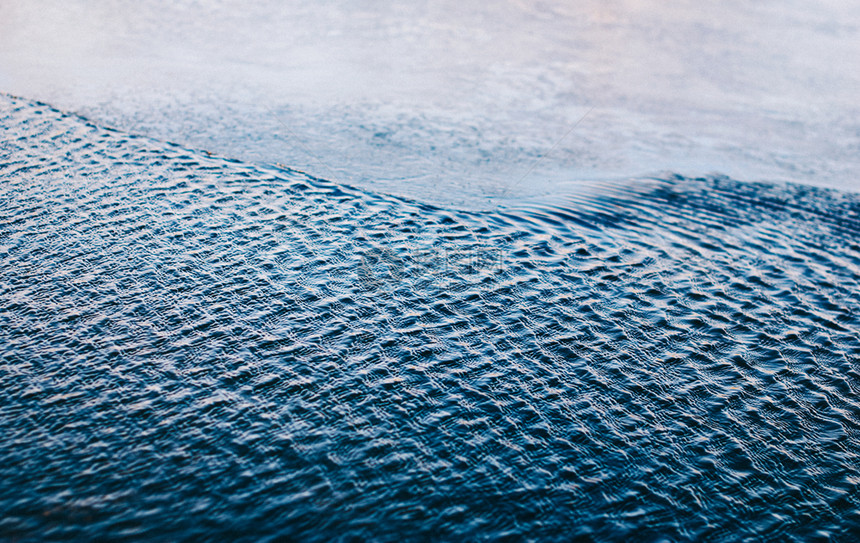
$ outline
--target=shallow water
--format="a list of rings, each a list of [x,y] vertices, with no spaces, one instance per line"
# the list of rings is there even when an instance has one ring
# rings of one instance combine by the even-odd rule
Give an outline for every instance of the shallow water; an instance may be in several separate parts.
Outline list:
[[[0,512],[0,536],[23,539],[167,538],[418,539],[675,540],[846,540],[860,528],[860,401],[860,196],[820,189],[672,176],[579,186],[563,196],[492,211],[464,212],[351,189],[292,171],[242,163],[99,127],[42,104],[0,97],[0,323]]]

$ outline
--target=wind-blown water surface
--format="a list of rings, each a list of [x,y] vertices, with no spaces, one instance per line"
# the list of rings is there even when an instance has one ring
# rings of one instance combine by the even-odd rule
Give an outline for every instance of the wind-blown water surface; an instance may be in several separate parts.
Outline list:
[[[741,540],[849,540],[860,526],[860,401],[860,245],[860,196],[829,190],[671,176],[585,186],[549,201],[484,212],[462,212],[355,190],[293,171],[247,164],[106,129],[38,103],[4,96],[0,101],[0,324],[0,536],[13,539],[115,539],[288,538],[300,540],[505,539]]]

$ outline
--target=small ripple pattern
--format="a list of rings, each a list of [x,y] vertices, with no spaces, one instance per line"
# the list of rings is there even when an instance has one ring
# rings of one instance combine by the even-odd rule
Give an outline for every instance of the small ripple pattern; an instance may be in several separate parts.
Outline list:
[[[451,210],[351,189],[282,168],[247,164],[99,127],[40,103],[0,95],[0,538],[14,540],[237,540],[852,541],[860,527],[860,196],[828,190],[674,176],[588,184],[574,194],[483,212]]]

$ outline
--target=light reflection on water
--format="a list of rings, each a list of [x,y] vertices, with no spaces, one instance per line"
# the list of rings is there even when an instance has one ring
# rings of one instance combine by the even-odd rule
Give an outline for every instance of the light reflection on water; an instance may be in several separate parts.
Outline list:
[[[285,164],[322,177],[380,192],[475,208],[560,191],[559,186],[583,179],[630,177],[668,170],[695,177],[715,172],[746,180],[778,179],[857,190],[860,76],[855,64],[860,55],[860,12],[856,4],[835,2],[753,3],[734,1],[715,4],[634,1],[508,2],[360,3],[335,0],[319,3],[153,3],[6,3],[0,10],[0,90],[49,102],[123,130],[247,160]],[[538,168],[512,191],[510,185],[551,149]],[[591,106],[594,110],[570,136],[558,141]]]

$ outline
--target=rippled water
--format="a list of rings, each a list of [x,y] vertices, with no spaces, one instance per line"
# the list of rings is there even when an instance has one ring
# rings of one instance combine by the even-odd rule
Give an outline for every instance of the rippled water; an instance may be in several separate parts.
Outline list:
[[[482,212],[457,211],[350,189],[287,170],[246,164],[102,128],[44,105],[0,96],[0,388],[0,536],[29,539],[275,537],[302,540],[402,539],[687,540],[849,540],[860,528],[860,399],[860,196],[809,187],[744,184],[725,178],[689,179],[674,176],[579,186],[551,200]]]

